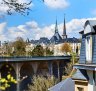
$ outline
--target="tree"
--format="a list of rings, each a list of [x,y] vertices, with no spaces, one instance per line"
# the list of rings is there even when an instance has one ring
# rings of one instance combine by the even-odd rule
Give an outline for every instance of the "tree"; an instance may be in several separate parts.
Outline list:
[[[72,50],[70,45],[68,43],[64,43],[61,47],[61,51],[66,53],[66,55],[69,51],[70,54]]]
[[[42,76],[34,76],[32,80],[32,84],[27,87],[30,88],[26,91],[48,91],[48,87],[49,88],[53,86],[59,82],[59,80],[58,79],[53,77],[53,78],[50,77],[46,78]]]
[[[12,52],[12,42],[8,42],[6,40],[3,46],[4,48],[5,46],[5,54],[3,55],[7,56],[10,56]]]
[[[30,52],[30,55],[33,56],[44,56],[44,50],[42,46],[41,45],[37,45],[33,50],[34,51]]]
[[[12,55],[15,56],[25,56],[26,54],[26,49],[25,51],[26,46],[26,42],[22,39],[24,38],[18,37],[14,43],[13,41],[13,49],[14,47]]]
[[[52,51],[47,47],[46,46],[45,51],[46,56],[50,56],[53,55],[53,51]]]
[[[49,56],[53,55],[53,51],[51,51],[48,47],[44,48],[40,45],[38,45],[32,50],[33,51],[28,53],[32,56]]]
[[[71,54],[72,58],[71,59],[73,66],[75,63],[79,63],[78,62],[77,54],[73,52]]]

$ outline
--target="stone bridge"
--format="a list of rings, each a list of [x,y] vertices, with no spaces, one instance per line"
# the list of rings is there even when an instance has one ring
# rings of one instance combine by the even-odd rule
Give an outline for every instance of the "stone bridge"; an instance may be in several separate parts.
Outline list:
[[[49,76],[54,76],[60,79],[61,79],[64,71],[64,67],[66,64],[66,63],[70,62],[71,56],[49,56],[45,57],[46,56],[42,57],[0,57],[0,78],[6,78],[7,75],[10,74],[18,81],[20,82],[16,85],[14,84],[11,84],[11,87],[5,90],[8,91],[24,91],[22,90],[27,89],[27,85],[30,83],[31,83],[32,76],[35,75],[42,75],[46,77]]]

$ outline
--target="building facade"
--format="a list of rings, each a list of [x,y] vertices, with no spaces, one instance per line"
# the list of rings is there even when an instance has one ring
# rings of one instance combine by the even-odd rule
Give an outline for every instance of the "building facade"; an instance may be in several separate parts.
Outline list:
[[[79,64],[74,65],[74,69],[75,67],[78,71],[77,72],[73,77],[73,78],[75,82],[75,91],[96,91],[96,20],[88,20],[85,22],[84,29],[84,30],[79,33],[82,34],[82,40],[80,54]]]

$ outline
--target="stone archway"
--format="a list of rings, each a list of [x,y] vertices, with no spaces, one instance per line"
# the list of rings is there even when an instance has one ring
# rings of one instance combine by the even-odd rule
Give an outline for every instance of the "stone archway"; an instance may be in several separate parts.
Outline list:
[[[24,63],[21,68],[20,71],[20,76],[21,80],[20,87],[20,91],[23,91],[28,89],[28,84],[30,84],[32,79],[33,74],[34,74],[32,66],[30,63]]]
[[[38,75],[45,76],[46,78],[49,74],[48,63],[49,62],[40,62],[38,67],[37,74]]]
[[[10,74],[11,74],[11,75],[15,80],[16,78],[16,73],[14,69],[10,64],[6,63],[2,65],[0,70],[1,72],[1,78],[6,78],[7,80],[7,75]],[[5,90],[6,91],[16,91],[16,84],[12,83],[9,83],[10,87]]]

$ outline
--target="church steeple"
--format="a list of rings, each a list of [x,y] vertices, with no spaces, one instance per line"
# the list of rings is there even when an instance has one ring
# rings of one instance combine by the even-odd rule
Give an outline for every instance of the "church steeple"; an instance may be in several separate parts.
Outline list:
[[[66,28],[65,17],[65,13],[64,15],[64,20],[63,31],[63,36],[62,34],[63,39],[66,39],[67,37],[66,32]]]
[[[56,20],[55,29],[55,33],[58,33],[58,29],[57,22],[57,17]]]

